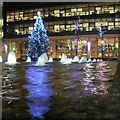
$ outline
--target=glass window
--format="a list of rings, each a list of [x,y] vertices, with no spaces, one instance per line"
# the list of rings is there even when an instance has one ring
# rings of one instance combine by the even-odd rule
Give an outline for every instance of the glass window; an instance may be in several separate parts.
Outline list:
[[[96,7],[95,9],[97,10],[95,11],[97,14],[101,14],[101,7]]]
[[[115,21],[120,21],[120,18],[115,18]]]
[[[119,48],[119,40],[120,39],[116,38],[115,43],[115,48]]]
[[[24,34],[23,29],[24,28],[20,28],[20,29],[19,33],[20,31],[19,35],[22,34]]]
[[[29,16],[28,18],[29,14],[24,14],[24,20],[28,20]]]
[[[54,22],[49,22],[49,25],[54,25]]]
[[[120,12],[120,5],[116,5],[115,8],[115,12]]]
[[[28,13],[29,11],[30,10],[25,10],[24,13]]]
[[[76,12],[78,10],[76,8],[72,8],[71,11],[72,12]]]
[[[29,12],[33,12],[33,9],[30,9]]]
[[[82,13],[82,8],[78,8],[77,11],[81,11]]]
[[[108,26],[108,22],[103,21],[102,24],[102,26]]]
[[[109,13],[109,11],[108,6],[102,6],[102,13],[105,14],[105,13]]]
[[[114,30],[114,26],[108,26],[108,30]]]
[[[61,33],[63,31],[65,31],[65,25],[60,25],[60,29]]]
[[[71,16],[71,12],[70,9],[67,9],[66,12],[66,17],[67,17]]]
[[[96,27],[101,26],[100,22],[95,22],[95,25]]]
[[[60,17],[59,10],[54,10],[54,13],[55,17]]]
[[[66,25],[66,31],[70,31],[71,27],[70,29],[70,25]]]
[[[76,8],[72,8],[71,11],[71,16],[76,16],[77,15],[76,11],[78,10]]]
[[[54,31],[56,32],[60,32],[59,25],[54,25]]]
[[[65,17],[65,10],[60,10],[60,17]]]
[[[114,13],[114,10],[109,10],[109,13]]]
[[[108,21],[114,21],[114,18],[108,18]]]
[[[19,12],[17,10],[15,13],[15,20],[19,20]]]
[[[108,9],[113,9],[114,11],[114,6],[109,6]]]
[[[120,26],[120,22],[115,22],[115,26]]]
[[[21,10],[20,15],[20,20],[23,20],[23,12]]]
[[[109,22],[109,26],[114,26],[114,22]]]
[[[37,19],[38,15],[37,17],[37,13],[34,13],[34,14],[33,18],[36,19]]]
[[[29,13],[29,19],[32,20],[33,20],[33,13]]]
[[[28,33],[31,34],[33,30],[33,27],[28,27]]]
[[[89,10],[90,15],[94,13],[95,11],[94,12],[94,7],[90,7]]]
[[[65,25],[65,21],[60,21],[60,24]]]
[[[14,12],[11,12],[10,15],[13,16],[14,16]]]
[[[7,18],[7,22],[10,22],[10,16],[8,14]]]
[[[47,12],[46,10],[44,16],[47,17],[49,16],[48,10]]]
[[[21,27],[23,27],[22,23],[20,26]]]
[[[34,9],[34,13],[35,12],[39,11],[39,9]]]
[[[12,21],[13,23],[14,19],[14,15],[13,17],[12,15],[10,21]]]
[[[90,19],[90,22],[94,22],[94,19]]]
[[[28,28],[24,28],[24,34],[28,34]]]
[[[89,23],[90,28],[91,27],[94,27],[94,23]]]
[[[49,11],[49,17],[53,17],[52,16],[54,17],[55,16],[54,11]]]
[[[16,43],[14,42],[10,43],[9,44],[9,51],[13,50],[15,53]]]
[[[24,27],[28,27],[28,24],[25,24]]]

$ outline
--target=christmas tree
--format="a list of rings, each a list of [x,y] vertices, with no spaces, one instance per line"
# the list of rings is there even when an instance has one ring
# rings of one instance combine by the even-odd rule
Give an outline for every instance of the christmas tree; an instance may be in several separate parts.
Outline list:
[[[34,25],[34,28],[31,34],[31,35],[28,36],[28,40],[29,40],[27,52],[27,57],[30,57],[32,59],[37,60],[40,55],[41,57],[41,54],[46,53],[48,53],[49,47],[50,49],[49,43],[50,45],[49,40],[49,39],[46,32],[47,32],[45,28],[44,27],[43,21],[40,15],[41,13],[39,10],[37,13],[38,16]]]

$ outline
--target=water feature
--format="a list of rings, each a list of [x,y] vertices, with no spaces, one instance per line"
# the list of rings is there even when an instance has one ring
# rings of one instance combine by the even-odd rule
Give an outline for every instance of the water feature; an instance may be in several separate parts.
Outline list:
[[[47,64],[48,61],[48,57],[46,53],[43,53],[38,59],[36,63],[37,66],[44,66],[46,62]]]
[[[8,55],[8,59],[7,63],[12,64],[13,64],[17,63],[15,53],[14,51],[10,51]]]
[[[41,55],[38,59],[36,63],[37,66],[44,66],[45,64],[45,62],[43,56]]]
[[[73,62],[79,62],[79,57],[77,56],[75,56],[72,61]]]
[[[64,63],[63,61],[63,64],[71,64],[73,60],[71,59],[73,58],[67,58],[67,61],[66,59]]]
[[[92,62],[96,62],[96,61],[95,57]]]
[[[28,56],[26,62],[31,62],[31,58],[29,57]]]
[[[89,58],[87,62],[92,62],[91,58]]]
[[[97,63],[98,62],[101,60],[97,59]]]
[[[49,58],[48,62],[53,62],[53,58]]]
[[[65,62],[67,59],[67,54],[66,56],[63,52],[61,58],[60,62]]]
[[[45,63],[49,62],[48,61],[48,57],[46,53],[44,53],[41,55],[44,60]]]
[[[87,60],[86,56],[84,56],[80,59],[79,63],[83,63],[88,61]]]
[[[118,80],[113,79],[115,78],[116,69],[118,61],[104,61],[100,62],[82,63],[83,64],[75,63],[65,65],[60,62],[56,62],[48,63],[44,66],[40,67],[32,65],[36,62],[33,61],[29,63],[23,62],[19,63],[21,64],[16,64],[11,66],[3,62],[2,67],[3,68],[1,77],[2,83],[2,90],[1,94],[2,100],[2,115],[3,119],[38,119],[42,118],[46,120],[49,119],[104,119],[108,118],[108,119],[112,118],[116,120],[119,116],[119,109],[120,103],[118,100],[118,96],[120,93],[117,94],[116,91],[118,91]]]
[[[3,62],[2,56],[0,56],[0,62]]]

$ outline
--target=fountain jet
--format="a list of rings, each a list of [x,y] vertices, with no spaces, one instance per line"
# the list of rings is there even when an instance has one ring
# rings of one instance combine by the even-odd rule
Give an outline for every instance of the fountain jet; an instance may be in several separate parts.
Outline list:
[[[14,51],[10,51],[8,55],[8,61],[7,62],[11,64],[13,64],[17,63],[16,58]]]

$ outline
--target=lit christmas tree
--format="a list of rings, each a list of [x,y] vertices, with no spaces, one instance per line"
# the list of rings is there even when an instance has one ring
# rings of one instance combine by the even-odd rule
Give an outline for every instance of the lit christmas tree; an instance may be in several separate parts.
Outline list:
[[[48,53],[48,51],[50,47],[49,43],[50,45],[49,39],[47,35],[46,30],[44,27],[43,21],[41,17],[40,16],[41,12],[39,10],[37,13],[38,16],[34,25],[34,28],[31,34],[31,35],[28,36],[29,44],[28,43],[27,57],[30,57],[32,59],[37,60],[40,55],[44,53]]]

